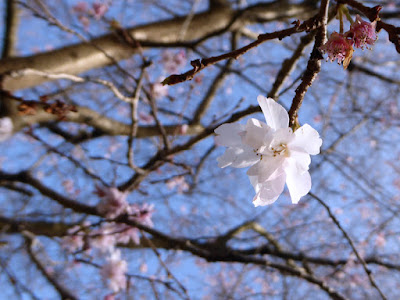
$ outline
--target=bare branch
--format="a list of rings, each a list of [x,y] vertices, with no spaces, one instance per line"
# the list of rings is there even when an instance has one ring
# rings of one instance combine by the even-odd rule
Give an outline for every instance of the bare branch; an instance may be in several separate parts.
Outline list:
[[[68,290],[55,278],[50,273],[34,252],[33,247],[36,238],[30,233],[25,231],[23,234],[26,240],[27,244],[27,252],[29,256],[39,270],[42,274],[51,284],[57,291],[62,299],[65,300],[75,300],[79,299]]]
[[[351,238],[350,237],[341,225],[337,218],[334,216],[329,207],[323,200],[314,194],[313,193],[309,193],[309,195],[320,203],[326,210],[329,216],[338,228],[342,233],[345,238],[348,242],[357,258],[360,262],[365,272],[366,273],[371,284],[378,292],[382,299],[384,300],[388,299],[386,297],[378,286],[372,274],[372,272],[368,267],[365,261],[361,256],[357,250]]]

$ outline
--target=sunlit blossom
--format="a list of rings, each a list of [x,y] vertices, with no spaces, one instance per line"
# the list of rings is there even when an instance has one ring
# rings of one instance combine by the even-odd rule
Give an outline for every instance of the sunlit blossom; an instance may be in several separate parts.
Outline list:
[[[298,203],[301,197],[307,194],[311,188],[311,179],[308,171],[311,160],[309,155],[315,155],[319,153],[322,142],[317,131],[307,124],[294,131],[289,127],[289,117],[286,110],[272,99],[259,96],[258,101],[266,120],[267,124],[255,119],[249,119],[246,125],[238,124],[223,124],[215,130],[217,135],[215,139],[217,144],[228,147],[223,155],[218,158],[218,163],[221,168],[229,166],[237,168],[250,167],[247,173],[256,193],[253,202],[255,206],[266,205],[275,202],[284,189],[285,181],[293,203]]]

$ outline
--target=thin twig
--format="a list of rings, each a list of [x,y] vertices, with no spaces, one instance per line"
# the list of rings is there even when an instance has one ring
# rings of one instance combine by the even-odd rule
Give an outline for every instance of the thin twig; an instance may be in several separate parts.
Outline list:
[[[365,261],[361,256],[355,246],[354,243],[343,227],[341,225],[339,221],[333,214],[330,208],[323,200],[313,193],[310,192],[309,195],[320,203],[326,210],[328,214],[331,219],[342,233],[348,242],[357,258],[360,262],[365,272],[366,273],[371,284],[378,292],[383,300],[384,300],[388,299],[386,297],[376,283],[371,271],[368,267]]]
[[[130,133],[128,139],[128,150],[127,154],[128,158],[128,163],[131,168],[137,172],[141,172],[141,169],[136,166],[134,162],[133,140],[136,138],[138,127],[138,121],[137,112],[138,104],[144,76],[144,71],[146,67],[149,65],[144,63],[135,89],[133,99],[132,97],[130,105],[131,107],[131,124]]]
[[[160,263],[166,271],[168,277],[173,279],[177,284],[180,288],[186,297],[186,299],[190,299],[188,295],[187,290],[182,284],[171,272],[162,259],[160,254],[157,249],[151,241],[147,238],[142,229],[140,229],[141,234],[144,239],[149,244],[156,256]]]
[[[69,291],[53,277],[36,255],[33,250],[33,245],[35,244],[36,240],[35,236],[32,233],[25,231],[21,233],[24,235],[27,245],[27,252],[29,256],[39,270],[42,274],[51,284],[57,291],[63,300],[77,300],[78,298]]]
[[[321,24],[318,19],[319,15],[313,17],[302,23],[299,21],[294,21],[295,26],[283,30],[277,31],[270,33],[260,34],[257,39],[257,40],[243,47],[233,51],[217,56],[207,58],[199,59],[191,61],[193,69],[179,75],[175,74],[168,77],[162,82],[165,85],[172,85],[180,83],[185,81],[190,80],[198,73],[205,68],[227,59],[236,59],[252,49],[269,40],[278,38],[280,40],[293,34],[305,31],[309,32],[318,28],[322,25]]]
[[[90,82],[99,84],[104,86],[110,89],[117,98],[130,104],[133,98],[126,96],[111,82],[103,79],[97,78],[82,77],[74,75],[63,73],[51,73],[40,70],[30,68],[21,69],[10,73],[10,77],[15,78],[24,76],[29,75],[35,75],[44,77],[50,79],[64,79],[80,83]]]

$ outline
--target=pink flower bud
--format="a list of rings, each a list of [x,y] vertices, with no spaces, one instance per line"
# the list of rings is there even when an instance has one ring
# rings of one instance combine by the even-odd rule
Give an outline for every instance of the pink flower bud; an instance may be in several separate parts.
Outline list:
[[[346,33],[346,36],[353,39],[355,47],[363,49],[365,45],[373,45],[375,42],[377,38],[376,31],[375,32],[376,23],[375,21],[371,23],[362,20],[360,16],[358,14],[356,17],[356,21],[351,25],[350,29],[351,30]]]
[[[328,58],[332,61],[337,60],[339,64],[343,63],[344,68],[346,69],[350,62],[353,53],[352,40],[348,38],[342,34],[335,32],[333,32],[328,41],[319,49],[328,54]]]

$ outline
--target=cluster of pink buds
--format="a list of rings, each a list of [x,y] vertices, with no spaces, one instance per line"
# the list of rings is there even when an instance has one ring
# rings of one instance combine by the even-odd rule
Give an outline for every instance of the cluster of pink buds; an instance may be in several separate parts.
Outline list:
[[[328,40],[320,49],[328,54],[328,58],[332,61],[337,60],[339,64],[343,63],[345,70],[349,64],[353,54],[354,50],[353,45],[357,48],[363,49],[374,44],[377,38],[375,27],[376,27],[376,21],[370,23],[362,20],[358,14],[356,17],[356,21],[350,26],[350,30],[345,33],[341,33],[333,32]]]
[[[89,27],[90,23],[89,17],[91,16],[95,18],[93,19],[99,20],[105,15],[108,10],[108,5],[104,3],[96,2],[95,1],[92,5],[92,9],[89,8],[87,2],[83,1],[79,1],[72,9],[74,13],[75,13],[82,24],[86,29]]]

